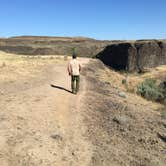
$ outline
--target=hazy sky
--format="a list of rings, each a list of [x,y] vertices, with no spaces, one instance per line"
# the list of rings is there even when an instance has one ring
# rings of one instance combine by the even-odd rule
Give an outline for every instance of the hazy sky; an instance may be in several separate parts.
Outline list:
[[[0,37],[6,37],[20,35],[31,35],[54,36],[84,36],[99,39],[135,39],[166,38],[166,0],[0,0]]]

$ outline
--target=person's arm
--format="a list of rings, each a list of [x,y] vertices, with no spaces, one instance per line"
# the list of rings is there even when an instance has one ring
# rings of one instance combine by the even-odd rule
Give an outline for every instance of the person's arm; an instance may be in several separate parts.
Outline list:
[[[68,64],[67,71],[68,69],[68,74],[71,75],[71,70],[70,61]]]
[[[81,70],[81,65],[79,63],[79,73]]]

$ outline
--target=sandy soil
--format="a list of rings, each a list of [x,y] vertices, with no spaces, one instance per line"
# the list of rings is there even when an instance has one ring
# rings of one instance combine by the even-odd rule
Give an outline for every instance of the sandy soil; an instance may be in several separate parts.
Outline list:
[[[87,165],[90,161],[92,153],[92,147],[90,141],[85,136],[86,127],[82,124],[81,105],[84,94],[86,84],[83,77],[81,79],[81,89],[78,95],[73,95],[70,91],[70,78],[67,74],[66,67],[66,62],[62,63],[56,64],[48,64],[41,67],[40,72],[35,73],[33,78],[27,79],[28,78],[5,82],[0,82],[0,131],[0,166],[40,166],[76,166]],[[86,59],[81,59],[81,63],[85,64],[89,61]]]
[[[47,57],[43,59],[40,57],[23,58],[5,54],[0,52],[0,166],[165,166],[166,160],[166,148],[165,144],[166,140],[166,119],[162,117],[160,112],[161,104],[159,104],[147,101],[133,93],[128,92],[122,84],[122,80],[126,75],[108,69],[98,60],[79,59],[84,67],[81,76],[81,86],[80,91],[77,95],[73,95],[70,91],[70,78],[67,73],[67,61],[62,58]],[[139,77],[130,75],[131,80]]]

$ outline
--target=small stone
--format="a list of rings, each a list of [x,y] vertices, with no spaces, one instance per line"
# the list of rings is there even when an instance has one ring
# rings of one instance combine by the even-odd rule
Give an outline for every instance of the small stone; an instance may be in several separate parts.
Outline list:
[[[128,124],[129,118],[125,116],[115,116],[113,119],[113,121],[121,125],[127,125]]]
[[[166,134],[162,133],[157,133],[158,138],[159,138],[164,142],[166,143]]]
[[[57,134],[53,134],[55,135],[51,135],[51,139],[52,138],[56,140],[61,141],[63,140],[62,136],[61,136]]]
[[[127,97],[125,92],[120,92],[117,94],[121,97],[126,98]]]

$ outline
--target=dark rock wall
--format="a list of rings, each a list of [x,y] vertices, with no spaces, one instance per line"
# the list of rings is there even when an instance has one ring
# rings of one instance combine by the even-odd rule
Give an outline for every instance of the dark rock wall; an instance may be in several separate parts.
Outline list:
[[[161,49],[160,61],[162,65],[166,64],[166,42],[160,42],[158,43]]]
[[[120,70],[122,69],[127,70],[128,67],[133,68],[134,68],[133,63],[130,63],[134,61],[135,61],[136,51],[136,49],[129,43],[123,43],[119,44],[116,44],[107,46],[104,50],[97,55],[98,58],[102,60],[105,64],[114,68]]]
[[[102,51],[97,55],[97,58],[101,59],[105,64],[118,70],[126,70],[130,72],[136,71],[141,72],[148,68],[166,64],[166,43],[163,41],[151,40],[153,41],[139,41],[127,43],[122,43],[110,45],[108,46]]]
[[[141,70],[145,67],[154,67],[161,64],[160,59],[161,53],[161,49],[158,44],[157,42],[153,41],[152,42],[136,43],[135,45],[137,49],[137,55],[136,59],[137,63],[137,67],[140,71]]]

